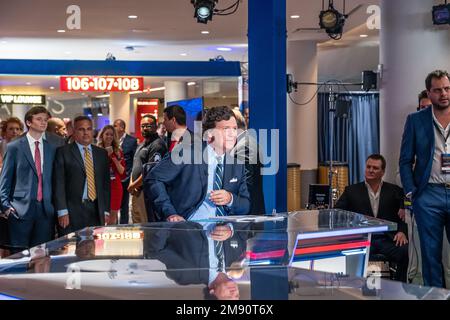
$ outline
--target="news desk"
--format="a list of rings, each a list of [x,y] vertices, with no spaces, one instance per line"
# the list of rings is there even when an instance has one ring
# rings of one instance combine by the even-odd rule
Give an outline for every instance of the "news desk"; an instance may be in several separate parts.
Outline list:
[[[262,218],[241,220],[190,221],[177,223],[168,222],[88,228],[0,260],[0,299],[209,299],[208,287],[218,283],[226,285],[231,293],[227,296],[218,296],[214,298],[266,299],[447,299],[450,295],[447,290],[409,285],[365,275],[372,233],[395,231],[397,224],[341,210],[320,210],[287,213],[269,217],[269,221],[257,221]],[[230,237],[218,242],[213,235],[217,227],[230,230]],[[215,248],[220,242],[223,254],[219,255]]]

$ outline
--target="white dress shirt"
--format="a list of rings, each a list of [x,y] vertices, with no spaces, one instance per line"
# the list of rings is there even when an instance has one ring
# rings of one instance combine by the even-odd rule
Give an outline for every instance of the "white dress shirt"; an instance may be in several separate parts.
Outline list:
[[[450,130],[450,124],[444,129],[435,116],[432,108],[433,127],[435,142],[435,147],[432,166],[430,174],[429,183],[450,183],[450,174],[446,174],[442,173],[441,166],[441,155],[450,151],[450,147],[449,143],[445,140]],[[445,149],[447,145],[447,150]]]
[[[372,210],[374,217],[377,217],[378,215],[379,205],[380,195],[383,183],[383,181],[381,181],[381,182],[378,189],[376,193],[375,193],[367,182],[366,180],[365,183],[365,184],[368,191],[370,202]]]
[[[38,141],[39,143],[39,148],[41,163],[41,173],[43,173],[44,154],[43,149],[43,139],[42,135],[39,139],[40,140],[36,140],[30,135],[29,131],[26,135],[30,148],[33,159],[35,162],[35,151],[36,147],[35,142]]]

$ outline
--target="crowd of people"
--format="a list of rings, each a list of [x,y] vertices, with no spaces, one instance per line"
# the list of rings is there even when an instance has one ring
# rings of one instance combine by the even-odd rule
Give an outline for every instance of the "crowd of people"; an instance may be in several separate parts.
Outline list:
[[[69,122],[53,117],[45,107],[35,106],[27,112],[23,124],[20,119],[12,117],[2,123],[2,165],[0,178],[1,224],[1,241],[4,255],[37,245],[88,226],[187,220],[195,217],[206,207],[210,215],[223,214],[247,214],[250,210],[250,191],[259,197],[256,202],[264,204],[261,177],[254,177],[249,172],[259,175],[259,171],[253,168],[261,163],[234,164],[225,160],[225,154],[245,156],[246,152],[235,148],[244,148],[246,144],[237,142],[246,138],[246,122],[240,112],[225,106],[208,109],[203,118],[203,130],[209,129],[208,140],[200,144],[201,149],[208,150],[212,162],[198,164],[174,165],[170,156],[172,152],[182,153],[186,148],[194,148],[193,133],[187,128],[185,110],[178,106],[169,106],[164,111],[164,120],[159,123],[153,115],[147,114],[142,117],[140,125],[143,141],[139,143],[136,138],[126,132],[126,122],[120,118],[102,128],[94,143],[94,126],[90,117],[79,116]],[[224,237],[230,231],[220,227],[216,230]],[[241,129],[238,137],[238,122]],[[215,162],[220,158],[221,164]]]
[[[27,112],[23,124],[20,119],[12,117],[2,123],[0,192],[1,210],[1,238],[12,252],[33,246],[88,226],[155,222],[159,221],[176,222],[193,220],[200,221],[211,217],[235,214],[265,214],[260,161],[257,143],[247,130],[248,120],[239,111],[225,106],[208,109],[202,116],[202,130],[200,137],[188,129],[184,109],[176,105],[165,108],[160,124],[152,114],[143,115],[140,124],[143,140],[139,144],[136,138],[126,132],[126,123],[121,118],[103,127],[94,144],[94,129],[92,119],[86,116],[79,116],[68,123],[52,117],[45,107],[35,106]],[[382,180],[387,164],[382,154],[373,154],[366,159],[365,181],[346,187],[335,207],[396,222],[398,226],[397,231],[372,236],[371,254],[380,254],[397,265],[397,281],[411,281],[419,272],[426,286],[444,287],[449,280],[449,253],[447,244],[450,236],[450,152],[448,140],[450,136],[450,85],[448,72],[437,70],[429,74],[425,80],[426,90],[419,94],[418,111],[409,115],[406,121],[400,152],[398,186]],[[229,225],[217,225],[212,232],[213,241],[220,243],[230,238],[233,232]],[[415,266],[415,274],[411,276],[411,241],[421,254]],[[413,236],[420,238],[420,246]]]

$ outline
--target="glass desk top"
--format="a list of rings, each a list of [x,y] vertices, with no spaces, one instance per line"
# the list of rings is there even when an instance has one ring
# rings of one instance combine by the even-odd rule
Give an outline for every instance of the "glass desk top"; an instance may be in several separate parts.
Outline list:
[[[335,294],[336,280],[332,286],[333,290],[323,284],[324,279],[336,275],[300,269],[290,266],[289,246],[292,235],[309,235],[347,231],[368,232],[368,228],[382,228],[395,231],[395,224],[339,210],[322,210],[284,214],[282,221],[209,223],[205,222],[156,223],[110,227],[86,228],[80,231],[16,254],[0,261],[0,294],[25,299],[199,299],[209,298],[204,289],[209,286],[222,285],[229,290],[226,296],[216,293],[217,298],[265,299],[262,293],[268,294],[268,299],[285,299],[314,298],[318,294],[324,299],[342,298]],[[384,298],[388,296],[377,291],[375,296],[366,296],[359,285],[367,280],[358,278],[348,284],[342,277],[339,281],[339,289],[346,298],[358,299],[367,297]],[[219,259],[214,248],[218,238],[223,245],[223,256]],[[254,251],[266,258],[256,264],[252,257]],[[445,294],[439,291],[438,298],[446,298]],[[269,288],[272,281],[275,288]],[[228,233],[222,231],[231,229]]]

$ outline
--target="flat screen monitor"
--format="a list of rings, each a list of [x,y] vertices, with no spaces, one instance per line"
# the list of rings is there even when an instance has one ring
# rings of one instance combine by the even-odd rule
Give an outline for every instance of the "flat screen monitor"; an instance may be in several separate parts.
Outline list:
[[[197,97],[199,98],[195,98],[175,101],[167,102],[167,106],[178,105],[184,109],[186,113],[186,124],[188,128],[191,132],[194,132],[194,122],[202,111],[203,111],[203,98],[201,97]]]
[[[309,187],[309,197],[308,202],[309,206],[313,206],[315,208],[328,208],[329,204],[329,185],[319,184],[310,184]]]

